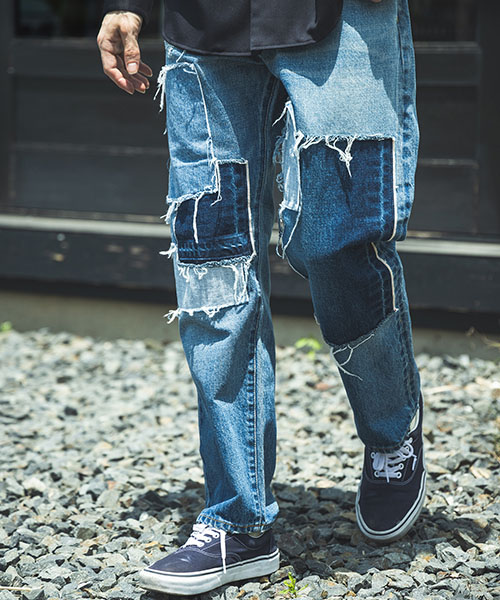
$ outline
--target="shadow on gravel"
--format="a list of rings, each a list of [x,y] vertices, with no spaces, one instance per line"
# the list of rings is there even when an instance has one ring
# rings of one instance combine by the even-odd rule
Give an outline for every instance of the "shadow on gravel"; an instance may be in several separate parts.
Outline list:
[[[434,555],[437,544],[454,540],[464,551],[488,538],[489,527],[477,524],[472,518],[462,517],[451,519],[438,509],[432,512],[425,508],[411,532],[399,540],[387,545],[381,545],[365,539],[357,528],[354,511],[355,493],[336,487],[321,488],[292,485],[276,482],[273,488],[280,506],[280,513],[274,528],[282,556],[281,567],[292,566],[296,575],[301,578],[311,575],[317,575],[324,578],[343,571],[363,575],[373,568],[380,570],[397,569],[407,571],[417,555]],[[171,521],[173,538],[176,546],[184,543],[190,534],[192,525],[203,506],[204,498],[204,486],[197,482],[189,480],[184,491],[160,494],[151,490],[137,497],[126,512],[122,513],[121,519],[133,518],[137,520],[144,511],[162,522]],[[164,547],[165,554],[171,551]],[[151,594],[146,598],[157,598]]]

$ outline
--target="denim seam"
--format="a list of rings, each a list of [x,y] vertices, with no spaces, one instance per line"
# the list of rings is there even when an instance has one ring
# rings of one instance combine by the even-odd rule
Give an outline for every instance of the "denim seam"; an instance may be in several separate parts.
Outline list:
[[[400,311],[397,321],[398,338],[401,344],[401,351],[404,355],[405,359],[403,362],[403,380],[408,398],[409,398],[413,408],[416,410],[420,390],[418,384],[418,374],[414,376],[415,372],[418,373],[412,349],[411,320],[408,311]],[[400,257],[396,254],[393,259],[398,261],[400,268],[396,269],[395,288],[395,292],[398,296],[404,293],[404,282]],[[402,304],[399,300],[397,304]],[[384,249],[381,249],[382,254]]]
[[[396,141],[394,137],[390,139],[392,139],[392,169],[393,173],[392,182],[393,187],[392,191],[393,205],[393,230],[391,235],[387,241],[393,240],[396,235],[399,216],[398,213],[398,200],[397,195],[396,172]]]
[[[392,309],[392,311],[396,311],[397,307],[396,308],[395,288],[394,277],[394,273],[389,263],[380,256],[375,242],[371,242],[371,245],[374,251],[375,256],[377,260],[381,262],[387,268],[389,272],[391,284]],[[384,291],[385,283],[383,280],[382,285],[382,292],[384,308],[385,308],[385,295]]]
[[[253,373],[253,412],[252,416],[253,420],[252,427],[253,431],[254,461],[254,478],[255,484],[254,495],[254,499],[257,509],[256,511],[259,515],[259,525],[263,520],[263,514],[259,473],[259,466],[260,464],[258,448],[258,418],[257,403],[258,399],[257,388],[257,369],[259,368],[257,347],[261,305],[262,305],[260,294],[259,296],[255,325],[252,339],[253,361],[254,366]]]
[[[262,291],[259,278],[255,277],[259,295],[259,299],[254,341],[254,434],[254,438],[256,478],[256,494],[258,510],[260,517],[260,523],[264,523],[265,503],[265,489],[262,491],[258,475],[259,473],[259,466],[262,461],[262,457],[259,457],[257,442],[257,427],[258,423],[257,416],[257,404],[258,400],[257,387],[258,352],[257,351],[258,333],[261,322],[262,300]],[[264,130],[260,138],[262,146],[259,153],[261,160],[260,179],[256,191],[255,199],[257,208],[256,213],[256,232],[260,225],[261,216],[260,212],[262,205],[261,199],[264,183],[267,179],[269,168],[269,161],[266,160],[268,149],[267,136],[269,116],[273,100],[275,97],[279,82],[277,79],[270,76],[271,87],[266,104],[262,122],[264,125]],[[257,254],[257,273],[259,273],[263,258],[263,252],[260,251],[260,236],[257,242],[259,245],[259,251]]]

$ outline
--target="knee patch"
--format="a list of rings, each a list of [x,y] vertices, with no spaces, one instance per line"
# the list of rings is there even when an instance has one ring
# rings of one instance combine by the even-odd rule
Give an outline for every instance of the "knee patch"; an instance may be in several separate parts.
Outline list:
[[[248,162],[243,160],[217,162],[219,187],[215,192],[202,192],[191,196],[184,194],[180,200],[172,200],[169,213],[172,235],[172,245],[167,254],[173,256],[178,308],[167,315],[169,322],[184,312],[191,314],[200,310],[210,317],[223,308],[248,302],[247,286],[250,264],[255,254],[251,216]]]

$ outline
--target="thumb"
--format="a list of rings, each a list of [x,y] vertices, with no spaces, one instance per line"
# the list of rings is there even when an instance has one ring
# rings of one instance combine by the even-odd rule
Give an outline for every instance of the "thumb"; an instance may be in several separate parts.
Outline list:
[[[137,38],[134,34],[129,31],[122,32],[122,37],[124,49],[124,60],[126,67],[128,73],[132,75],[137,73],[139,69],[141,56]]]

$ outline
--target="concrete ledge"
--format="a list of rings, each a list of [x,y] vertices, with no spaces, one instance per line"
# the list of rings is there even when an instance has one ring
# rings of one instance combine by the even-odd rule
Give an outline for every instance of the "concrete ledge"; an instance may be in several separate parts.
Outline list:
[[[52,331],[66,331],[80,335],[108,339],[124,338],[129,339],[152,339],[163,342],[179,340],[177,322],[168,325],[163,317],[174,306],[167,304],[76,296],[60,296],[48,294],[13,291],[1,291],[0,296],[0,322],[9,321],[17,331],[27,331],[45,327]],[[416,353],[426,352],[431,355],[452,355],[469,354],[475,357],[500,361],[500,335],[483,335],[474,331],[465,332],[423,328],[414,328],[414,344]],[[292,345],[300,338],[307,337],[322,338],[319,329],[313,318],[275,315],[274,322],[277,345]],[[323,345],[324,352],[327,347]]]

